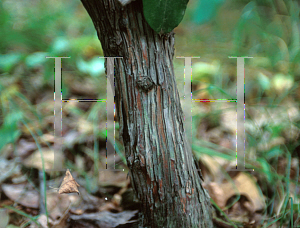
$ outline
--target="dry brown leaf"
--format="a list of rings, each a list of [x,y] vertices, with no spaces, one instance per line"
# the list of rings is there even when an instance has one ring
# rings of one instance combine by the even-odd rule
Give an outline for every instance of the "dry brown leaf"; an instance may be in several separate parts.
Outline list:
[[[206,187],[209,193],[213,200],[217,203],[220,208],[225,208],[228,200],[235,195],[239,194],[245,196],[251,204],[252,212],[258,211],[265,208],[265,202],[263,197],[256,185],[253,177],[242,172],[241,171],[238,175],[233,178],[234,186],[232,183],[228,182],[220,184],[216,182],[209,183]]]
[[[72,194],[68,195],[70,199],[73,203],[71,208],[70,210],[72,214],[76,214],[78,215],[82,214],[86,211],[97,211],[99,210],[99,206],[106,202],[105,201],[105,200],[89,194],[83,187],[80,192],[80,200],[77,201],[77,203],[73,201],[76,201],[74,200],[72,201],[72,197],[79,197],[78,195]]]
[[[20,184],[16,185],[10,184],[3,184],[2,187],[3,191],[8,198],[17,203],[23,206],[30,208],[39,209],[39,194],[36,190],[32,189],[26,189],[26,184]],[[78,204],[80,200],[80,196],[76,195],[62,195],[56,192],[47,191],[47,206],[49,217],[55,221],[62,217],[65,211],[69,210],[70,206],[77,203]],[[5,202],[4,200],[1,205],[11,205],[12,203],[11,201]]]
[[[43,165],[41,157],[41,153],[42,151],[44,163],[44,167],[47,173],[50,169],[54,168],[53,167],[54,157],[54,150],[53,150],[46,148],[42,148],[41,151],[37,150],[32,154],[24,160],[23,164],[28,167],[32,167],[36,168],[40,170],[43,170]]]
[[[254,178],[250,175],[241,172],[235,179],[234,181],[237,187],[237,188],[241,195],[245,195],[252,204],[253,205],[253,209],[254,211],[258,211],[263,209],[266,207],[264,198],[255,182],[256,182]]]
[[[48,224],[47,220],[48,220],[46,215],[44,214],[43,214],[39,216],[38,220],[37,220],[40,225],[41,228],[48,228],[47,222]]]
[[[104,187],[109,186],[116,186],[120,188],[127,186],[127,185],[130,180],[128,179],[127,178],[127,173],[123,171],[112,171],[106,170],[108,171],[100,171],[99,180],[100,186]]]
[[[73,193],[75,192],[79,194],[79,192],[78,187],[80,186],[75,180],[72,176],[69,170],[70,169],[68,169],[61,185],[58,191],[59,194],[68,193]]]
[[[205,180],[209,178],[210,182],[216,182],[221,183],[224,178],[224,175],[221,168],[222,161],[223,163],[225,162],[221,159],[217,160],[217,159],[208,155],[202,154],[200,158],[200,159],[204,166],[203,170],[203,174],[205,178],[204,178]]]
[[[67,227],[67,221],[69,217],[69,209],[65,211],[65,212],[59,220],[53,222],[52,224],[52,228],[63,228]]]
[[[249,223],[252,216],[251,217],[251,212],[250,212],[243,207],[243,204],[240,200],[234,204],[228,211],[226,211],[229,216],[230,219],[236,222],[238,222],[237,221],[241,223],[247,224]]]
[[[40,140],[50,143],[54,143],[55,139],[55,138],[53,134],[43,134],[40,138],[42,139]]]
[[[102,205],[101,206],[99,209],[100,212],[104,211],[108,211],[112,212],[116,211],[120,212],[121,210],[121,208],[116,206],[114,203],[110,202],[106,203]]]
[[[122,198],[120,194],[115,194],[112,199],[112,203],[116,206],[120,206]]]
[[[0,184],[6,180],[7,179],[11,177],[21,176],[21,167],[19,163],[21,161],[18,159],[11,160],[7,160],[4,158],[0,158]]]
[[[20,139],[20,140],[17,146],[16,151],[16,156],[19,156],[24,158],[29,155],[30,155],[30,153],[34,151],[37,147],[35,142],[31,142],[24,139]]]
[[[49,218],[50,217],[55,221],[59,220],[68,209],[69,211],[69,209],[72,204],[70,197],[72,195],[60,194],[56,192],[50,192],[48,193],[47,194],[47,206],[49,214]],[[80,199],[81,198],[77,195],[76,194],[78,202]]]
[[[2,187],[2,189],[6,196],[13,201],[14,201],[26,207],[38,209],[39,207],[39,193],[35,190],[25,190],[26,184],[20,184],[16,185],[10,184],[3,184]]]
[[[97,227],[106,228],[115,227],[121,224],[124,224],[131,223],[130,219],[134,217],[138,211],[139,210],[134,210],[136,211],[125,211],[118,213],[114,213],[107,211],[98,212],[94,213],[85,213],[81,215],[70,215],[70,227],[74,227],[76,223],[76,227]]]
[[[221,184],[220,184],[216,182],[212,182],[208,184],[205,184],[204,188],[208,190],[210,197],[215,201],[218,206],[222,208],[225,207],[226,201],[227,200],[224,196],[224,192],[222,188]]]

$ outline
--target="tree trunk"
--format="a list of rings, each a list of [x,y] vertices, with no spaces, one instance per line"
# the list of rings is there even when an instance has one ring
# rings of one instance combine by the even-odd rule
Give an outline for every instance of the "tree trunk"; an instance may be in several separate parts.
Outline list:
[[[183,117],[179,96],[175,80],[172,60],[174,55],[174,33],[160,37],[147,23],[143,16],[141,0],[137,0],[123,7],[117,0],[82,0],[83,4],[93,21],[103,48],[104,56],[109,57],[123,57],[123,59],[115,59],[115,98],[117,115],[120,126],[120,136],[124,144],[127,163],[130,170],[131,183],[142,205],[142,218],[140,222],[142,227],[181,227],[185,228],[196,227],[213,227],[210,201],[202,186],[193,160],[192,153],[184,134]]]

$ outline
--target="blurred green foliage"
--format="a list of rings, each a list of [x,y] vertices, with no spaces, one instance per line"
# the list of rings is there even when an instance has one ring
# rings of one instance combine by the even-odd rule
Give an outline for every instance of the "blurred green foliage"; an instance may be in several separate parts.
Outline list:
[[[300,118],[292,115],[299,113],[300,105],[299,83],[300,79],[300,39],[299,2],[290,0],[190,0],[183,21],[176,29],[175,56],[201,56],[200,60],[193,60],[193,97],[216,99],[234,99],[236,95],[236,62],[227,56],[253,56],[254,58],[245,62],[246,74],[246,118],[252,127],[247,128],[246,135],[249,149],[256,152],[256,160],[249,163],[262,176],[261,189],[267,197],[268,210],[263,213],[274,217],[274,199],[279,197],[279,190],[270,187],[280,187],[285,198],[276,219],[270,219],[268,225],[279,220],[287,225],[291,218],[291,209],[299,213],[299,196],[295,195],[293,203],[289,196],[290,192],[289,184],[293,183],[297,186],[298,177],[290,179],[291,160],[299,155],[300,138],[296,136],[300,128]],[[53,131],[53,125],[49,125],[46,120],[49,115],[53,115],[53,103],[49,102],[53,97],[53,75],[54,61],[45,56],[69,56],[72,58],[62,61],[63,71],[63,98],[71,98],[76,83],[81,87],[88,82],[96,87],[98,99],[104,97],[106,92],[103,60],[97,57],[104,56],[91,19],[79,1],[47,1],[43,0],[15,1],[1,0],[0,8],[0,150],[10,143],[15,144],[24,130],[22,123],[26,122],[34,134],[40,135]],[[97,121],[105,121],[104,108],[98,102],[85,109],[74,106],[66,108],[66,116],[75,122],[82,117],[95,125]],[[219,105],[205,109],[199,103],[198,108],[202,111],[193,116],[194,130],[205,120],[213,128],[221,122],[221,113],[230,109],[221,110]],[[193,149],[196,154],[205,154],[231,160],[234,155],[228,148],[225,153],[220,152],[221,146],[202,140],[195,136]],[[183,61],[174,60],[175,73],[179,92],[183,95],[183,76],[184,68]],[[288,161],[284,175],[277,173],[280,159]],[[93,129],[94,139],[106,137],[106,130]],[[96,143],[92,151],[85,152],[95,161],[99,160]],[[122,145],[118,140],[116,150],[125,164]],[[83,142],[87,136],[83,133],[78,140]],[[74,94],[79,98],[86,94]],[[82,170],[86,178],[86,171]],[[229,110],[235,110],[234,106]]]

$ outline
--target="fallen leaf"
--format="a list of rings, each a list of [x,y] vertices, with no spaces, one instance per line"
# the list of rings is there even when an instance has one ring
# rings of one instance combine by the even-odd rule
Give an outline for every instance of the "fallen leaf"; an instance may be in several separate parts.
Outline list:
[[[239,201],[235,203],[232,207],[227,210],[226,209],[226,214],[228,214],[229,218],[233,221],[242,223],[247,224],[251,221],[250,220],[252,213],[244,207],[244,203],[246,199],[247,200],[244,196],[241,196]]]
[[[3,184],[2,187],[2,189],[6,196],[13,201],[14,201],[22,205],[27,207],[32,208],[38,209],[39,207],[39,193],[35,190],[27,190],[25,189],[26,185],[24,184],[12,185],[14,184]]]
[[[12,184],[3,184],[2,187],[3,191],[8,198],[17,203],[28,208],[38,209],[40,205],[39,204],[39,193],[35,189],[31,189],[30,186],[26,189],[27,184],[20,184],[16,185]],[[55,221],[62,217],[63,215],[72,205],[80,202],[80,197],[77,195],[62,195],[56,192],[47,191],[47,206],[49,217]],[[0,205],[11,205],[11,200],[5,204]]]
[[[73,214],[80,215],[84,213],[86,211],[98,211],[100,206],[105,203],[105,200],[94,196],[89,194],[83,187],[80,192],[80,198],[81,196],[80,200],[77,200],[77,203],[73,203],[71,208],[70,211]],[[72,203],[72,197],[79,197],[79,196],[74,194],[69,194],[71,195],[68,195]]]
[[[202,154],[200,158],[202,163],[204,167],[201,167],[201,170],[203,170],[203,175],[205,178],[203,179],[209,179],[211,183],[212,182],[216,182],[221,183],[224,177],[224,173],[222,172],[221,165],[221,160],[224,164],[224,162],[221,157],[219,160],[208,155]]]
[[[120,212],[121,210],[121,208],[116,206],[114,203],[110,202],[109,202],[107,203],[106,203],[102,205],[101,206],[99,209],[99,211],[109,211],[113,212],[116,211]]]
[[[113,171],[108,170],[104,171],[100,171],[99,180],[100,186],[104,187],[111,186],[115,186],[121,188],[122,188],[128,185],[129,179],[127,179],[127,173],[123,171]]]
[[[106,211],[94,213],[88,213],[90,214],[85,213],[81,215],[70,215],[70,220],[72,228],[73,227],[94,227],[109,228],[118,226],[118,225],[127,223],[132,217],[134,217],[138,210],[134,210],[136,211],[125,211],[118,213],[113,213]]]
[[[10,177],[15,176],[20,176],[21,172],[21,167],[19,164],[19,159],[9,160],[7,160],[3,158],[1,158],[0,161],[0,184]]]
[[[243,195],[251,204],[252,212],[258,211],[263,209],[266,207],[264,198],[257,187],[255,179],[251,176],[241,172],[240,171],[233,179],[234,186],[232,183],[228,182],[220,184],[215,182],[209,183],[206,187],[209,193],[212,198],[218,205],[222,209],[226,207],[229,199],[236,195]]]
[[[39,216],[38,220],[37,220],[41,227],[44,228],[48,228],[47,221],[47,216],[44,214],[43,214]]]
[[[54,143],[55,142],[55,138],[53,134],[44,134],[40,137],[42,141],[50,143]]]
[[[9,222],[9,215],[7,209],[0,208],[0,228],[8,227],[7,226],[7,225]]]
[[[65,212],[59,220],[53,222],[52,224],[52,228],[63,228],[67,227],[67,221],[69,217],[69,209],[65,211]]]
[[[20,140],[17,146],[16,151],[16,155],[24,158],[25,157],[29,155],[32,151],[36,150],[36,147],[37,149],[36,143],[28,141],[24,139],[20,139]]]
[[[49,215],[53,220],[53,221],[57,221],[58,220],[62,217],[65,212],[65,211],[69,210],[69,209],[72,204],[69,195],[64,194],[60,194],[56,192],[47,193],[47,207]],[[76,200],[80,200],[78,195],[75,195],[79,198]]]
[[[42,148],[41,151],[37,150],[32,154],[24,160],[23,164],[28,167],[33,167],[38,169],[41,170],[43,169],[43,165],[41,157],[41,153],[43,154],[44,166],[44,167],[47,173],[48,171],[46,170],[49,170],[53,168],[54,156],[54,151],[50,149],[46,148]]]
[[[66,176],[65,176],[61,185],[58,192],[59,194],[68,193],[73,193],[75,192],[79,194],[79,192],[78,187],[80,186],[75,180],[72,176],[69,170],[69,168],[66,172]]]

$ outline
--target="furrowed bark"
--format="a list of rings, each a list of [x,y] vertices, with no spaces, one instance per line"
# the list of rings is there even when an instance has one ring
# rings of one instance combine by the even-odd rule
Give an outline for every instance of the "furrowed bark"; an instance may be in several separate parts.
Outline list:
[[[120,126],[120,136],[124,144],[127,163],[130,170],[131,182],[139,200],[142,204],[143,217],[140,221],[142,227],[201,227],[206,228],[213,227],[210,201],[202,186],[193,161],[191,150],[185,138],[183,123],[183,114],[174,75],[173,63],[174,49],[174,33],[160,37],[156,32],[152,30],[143,17],[141,0],[134,1],[124,7],[117,0],[81,0],[93,22],[106,57],[124,57],[115,61],[115,99],[117,115]]]

